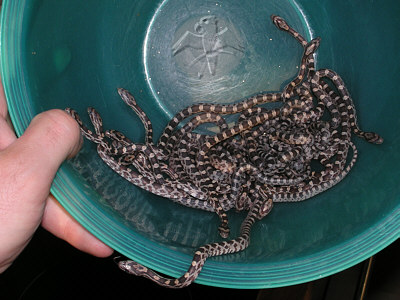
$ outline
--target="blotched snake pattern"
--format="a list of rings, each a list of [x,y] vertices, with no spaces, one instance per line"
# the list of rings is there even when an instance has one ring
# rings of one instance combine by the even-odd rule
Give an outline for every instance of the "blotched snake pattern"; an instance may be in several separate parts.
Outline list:
[[[177,113],[166,126],[157,143],[153,142],[153,133],[151,121],[128,91],[120,88],[118,92],[123,100],[140,118],[146,131],[145,144],[134,143],[121,132],[103,129],[103,122],[98,112],[92,108],[87,109],[95,130],[90,130],[82,122],[77,112],[71,109],[65,109],[80,125],[83,136],[97,144],[97,153],[107,165],[124,178],[138,187],[183,205],[216,213],[220,219],[219,233],[224,239],[230,235],[226,211],[232,209],[249,211],[241,227],[240,235],[234,239],[202,246],[195,253],[188,271],[178,279],[168,279],[131,260],[117,262],[119,267],[129,273],[148,278],[165,287],[178,288],[187,286],[197,278],[207,258],[242,251],[248,247],[250,240],[250,230],[255,221],[263,218],[272,210],[273,203],[303,201],[328,189],[343,179],[355,164],[358,152],[351,138],[352,133],[375,145],[384,141],[377,133],[362,131],[358,125],[353,101],[341,77],[334,71],[327,69],[315,70],[314,55],[320,44],[320,37],[308,42],[281,17],[273,15],[271,19],[278,29],[287,32],[297,40],[304,49],[298,74],[281,92],[259,94],[234,104],[224,105],[201,103],[188,107]],[[201,124],[211,124],[219,129],[216,134],[202,134],[195,131]],[[234,125],[228,126],[223,115],[239,115]],[[282,104],[280,108],[266,109],[262,104],[277,102]]]

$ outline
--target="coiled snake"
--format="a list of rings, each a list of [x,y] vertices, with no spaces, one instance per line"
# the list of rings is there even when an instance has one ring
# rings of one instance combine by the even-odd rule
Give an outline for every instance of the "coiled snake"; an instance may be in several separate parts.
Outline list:
[[[263,218],[271,211],[274,202],[290,202],[303,201],[328,189],[343,179],[355,164],[358,152],[351,138],[352,133],[371,143],[379,144],[384,141],[377,133],[362,131],[358,125],[353,101],[341,77],[330,69],[315,70],[314,55],[320,45],[320,37],[308,42],[281,17],[273,15],[271,19],[278,29],[287,32],[298,41],[304,49],[297,76],[289,82],[281,92],[259,94],[234,104],[224,105],[201,103],[186,108],[176,114],[166,126],[157,144],[153,143],[153,133],[151,121],[128,91],[120,88],[118,92],[123,100],[138,115],[146,131],[145,144],[134,143],[121,132],[103,129],[103,122],[98,112],[92,108],[87,109],[95,130],[90,130],[82,122],[77,112],[69,108],[65,109],[79,124],[84,137],[97,144],[97,153],[107,165],[124,178],[138,187],[183,205],[217,213],[221,222],[218,230],[223,238],[230,236],[226,211],[233,209],[249,211],[242,224],[239,236],[234,239],[202,246],[196,250],[191,265],[184,275],[176,279],[168,279],[131,260],[117,262],[120,268],[129,273],[148,278],[160,285],[171,288],[182,288],[193,282],[199,274],[207,258],[242,251],[249,246],[251,228],[255,221]],[[203,134],[196,131],[201,124],[212,124],[219,131],[215,134]],[[238,118],[234,125],[228,126],[223,115],[238,114]],[[262,105],[276,101],[282,104],[280,108],[268,109]],[[316,162],[322,167],[317,170],[312,167]],[[185,126],[178,127],[186,120]]]

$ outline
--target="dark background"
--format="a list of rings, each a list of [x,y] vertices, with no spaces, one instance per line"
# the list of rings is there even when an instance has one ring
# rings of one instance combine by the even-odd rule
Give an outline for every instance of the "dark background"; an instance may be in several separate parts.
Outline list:
[[[4,300],[15,299],[98,299],[155,299],[172,297],[174,299],[217,299],[298,300],[351,300],[355,299],[378,300],[389,300],[400,299],[400,240],[397,241],[373,257],[349,269],[329,277],[299,285],[282,288],[259,290],[241,290],[217,288],[194,284],[180,290],[172,290],[160,287],[146,279],[132,276],[120,271],[115,264],[112,257],[104,259],[96,258],[79,251],[40,228],[36,233],[29,245],[11,267],[0,275],[0,299]]]

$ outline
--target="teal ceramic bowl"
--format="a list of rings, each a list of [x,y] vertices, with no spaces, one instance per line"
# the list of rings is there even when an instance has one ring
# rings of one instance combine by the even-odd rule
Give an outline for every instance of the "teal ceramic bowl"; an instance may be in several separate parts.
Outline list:
[[[271,214],[254,226],[250,248],[240,253],[209,259],[196,283],[233,288],[264,288],[291,285],[324,277],[352,266],[374,254],[399,237],[400,219],[400,117],[400,105],[397,88],[400,78],[400,41],[398,37],[400,25],[400,4],[397,0],[377,1],[331,0],[251,0],[163,0],[80,1],[76,0],[4,0],[1,21],[1,74],[12,120],[18,135],[22,135],[33,116],[47,109],[71,107],[78,111],[87,123],[86,107],[93,106],[101,113],[107,129],[118,129],[136,141],[143,141],[144,131],[139,119],[124,104],[117,93],[118,86],[130,90],[153,122],[156,136],[160,134],[170,117],[180,109],[198,101],[231,103],[261,91],[278,91],[296,75],[302,49],[294,39],[274,27],[269,18],[272,13],[282,16],[308,39],[318,36],[322,38],[317,57],[317,68],[331,68],[343,76],[355,101],[361,127],[381,134],[386,139],[383,145],[372,145],[354,138],[359,150],[359,159],[351,173],[332,189],[304,202],[276,204]],[[202,244],[220,240],[217,230],[218,218],[214,214],[180,206],[134,187],[105,166],[97,155],[93,143],[86,142],[78,157],[63,164],[52,186],[52,193],[71,215],[97,237],[124,255],[158,271],[174,277],[182,275],[189,266],[194,250]],[[219,55],[218,64],[207,63],[200,56],[197,63],[190,63],[196,55],[194,44],[173,56],[173,45],[188,32],[193,32],[200,19],[208,16],[216,17],[220,28],[225,29],[221,38],[229,47],[230,55]],[[229,212],[233,237],[237,233],[244,214]]]

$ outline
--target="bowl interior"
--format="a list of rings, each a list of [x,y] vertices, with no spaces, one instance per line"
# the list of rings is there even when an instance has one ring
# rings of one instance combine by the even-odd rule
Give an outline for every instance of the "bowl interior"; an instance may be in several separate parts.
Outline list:
[[[280,15],[308,39],[320,36],[322,40],[317,56],[317,67],[334,69],[343,77],[353,97],[361,127],[381,134],[386,141],[377,147],[355,138],[360,157],[351,173],[340,183],[328,191],[304,202],[276,204],[271,214],[254,226],[250,246],[246,251],[209,260],[196,282],[217,286],[248,288],[275,287],[303,282],[334,273],[355,264],[380,250],[399,236],[399,179],[400,141],[398,136],[400,105],[396,98],[396,83],[400,78],[400,40],[395,38],[399,25],[400,4],[394,0],[361,4],[356,1],[296,1],[292,0],[256,1],[222,0],[218,1],[182,0],[147,1],[112,1],[44,0],[38,1],[4,1],[2,16],[2,76],[13,122],[18,134],[22,134],[34,115],[46,109],[71,107],[78,111],[86,124],[91,124],[85,114],[87,106],[95,107],[102,115],[106,129],[118,129],[135,141],[144,141],[144,129],[136,115],[120,100],[116,88],[122,87],[131,91],[139,104],[152,120],[157,138],[170,118],[183,107],[199,102],[232,103],[262,91],[279,91],[296,75],[302,52],[300,45],[290,36],[276,29],[268,17],[272,14]],[[184,207],[136,188],[117,175],[97,157],[95,145],[87,142],[78,156],[64,164],[57,175],[52,191],[65,208],[91,232],[123,254],[147,266],[172,276],[179,276],[187,269],[195,249],[206,243],[220,240],[217,230],[218,219],[215,214]],[[226,47],[212,60],[205,59],[194,34],[203,18],[217,20],[221,39]],[[244,213],[229,212],[232,236],[238,233]],[[176,43],[184,40],[188,44],[174,53]]]

